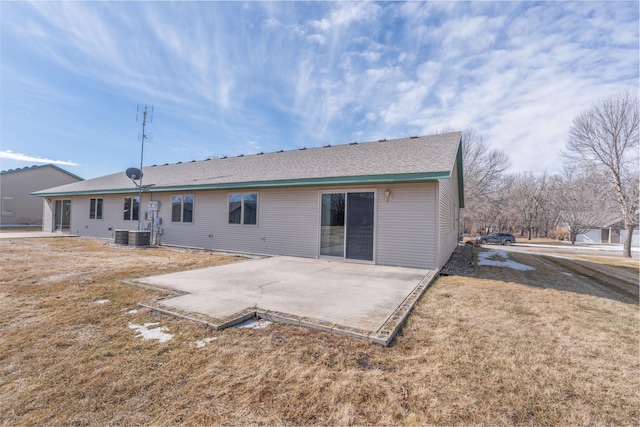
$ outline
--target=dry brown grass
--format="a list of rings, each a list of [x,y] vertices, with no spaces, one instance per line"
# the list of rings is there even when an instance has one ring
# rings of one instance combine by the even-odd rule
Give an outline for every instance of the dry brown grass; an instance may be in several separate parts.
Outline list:
[[[230,424],[360,425],[581,424],[637,425],[640,382],[637,306],[607,297],[575,292],[576,283],[562,289],[561,271],[542,260],[533,273],[481,267],[476,278],[442,277],[427,291],[390,349],[354,339],[286,325],[273,325],[261,330],[229,329],[215,333],[197,324],[144,311],[127,314],[137,303],[156,294],[121,284],[120,279],[231,261],[213,254],[110,248],[95,242],[76,239],[32,239],[0,242],[0,423],[7,425],[57,424],[92,425],[118,424],[191,425]],[[141,340],[126,324],[159,321],[176,337],[165,343]],[[532,264],[538,259],[529,254],[512,254],[520,262]],[[207,347],[195,348],[194,342],[205,337],[216,337]],[[110,299],[107,304],[94,304],[98,299]]]
[[[638,274],[640,267],[640,260],[637,258],[630,258],[618,256],[613,257],[609,256],[589,255],[571,255],[572,259],[580,260],[589,262],[603,266],[606,270],[610,267],[620,267],[624,270],[634,274],[636,279],[638,278]]]

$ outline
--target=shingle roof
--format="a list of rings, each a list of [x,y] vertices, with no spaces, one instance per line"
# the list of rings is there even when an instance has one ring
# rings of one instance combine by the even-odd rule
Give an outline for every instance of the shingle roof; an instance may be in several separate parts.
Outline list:
[[[147,167],[143,167],[143,185],[154,184],[147,190],[152,192],[222,188],[295,186],[303,185],[342,184],[424,181],[449,178],[454,165],[458,161],[461,132],[425,136],[293,150]],[[132,192],[136,191],[132,181],[122,172],[36,192],[33,195],[46,196],[85,194],[102,194]]]

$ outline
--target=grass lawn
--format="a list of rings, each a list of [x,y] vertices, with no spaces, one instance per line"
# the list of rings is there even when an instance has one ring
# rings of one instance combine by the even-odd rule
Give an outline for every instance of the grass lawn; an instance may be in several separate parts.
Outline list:
[[[137,303],[160,295],[120,283],[124,279],[244,260],[210,253],[109,247],[100,242],[71,238],[47,239],[0,240],[0,425],[62,424],[67,425],[145,424],[162,425],[260,424],[315,425],[443,425],[584,424],[638,425],[640,401],[639,313],[637,303],[542,257],[523,253],[509,253],[513,261],[535,267],[533,271],[480,266],[475,277],[441,276],[424,295],[389,349],[355,339],[288,325],[271,325],[263,329],[231,329],[215,332],[195,323],[142,310],[134,311]],[[168,341],[144,340],[129,326],[156,323],[174,337]],[[609,273],[619,270],[624,280],[638,264],[617,266],[613,259],[600,261]],[[199,347],[196,342],[211,337],[209,343]]]

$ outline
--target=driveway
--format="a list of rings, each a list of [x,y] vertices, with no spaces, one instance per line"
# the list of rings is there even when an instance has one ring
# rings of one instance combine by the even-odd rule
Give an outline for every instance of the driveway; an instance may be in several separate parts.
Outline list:
[[[131,282],[137,285],[174,291],[177,296],[141,304],[153,309],[205,322],[219,330],[255,316],[261,318],[365,338],[387,346],[408,315],[413,305],[435,277],[437,272],[433,270],[404,268],[279,256],[195,270],[143,278]]]
[[[560,255],[584,255],[621,257],[623,252],[623,246],[614,244],[583,244],[577,243],[576,245],[566,244],[559,244],[555,245],[532,243],[528,243],[525,241],[519,241],[518,243],[509,246],[495,245],[481,245],[486,248],[491,248],[495,247],[504,250],[509,251],[531,253],[543,255],[549,254]],[[632,246],[631,250],[632,258],[638,258],[640,254],[640,248],[636,246]]]

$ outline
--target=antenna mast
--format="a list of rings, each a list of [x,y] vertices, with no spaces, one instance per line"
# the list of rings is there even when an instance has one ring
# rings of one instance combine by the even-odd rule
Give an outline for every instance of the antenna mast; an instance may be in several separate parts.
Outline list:
[[[141,107],[138,103],[136,121],[142,121],[141,151],[140,162],[140,171],[142,171],[143,164],[144,144],[145,140],[147,137],[145,130],[147,123],[152,123],[153,119],[153,106],[149,106],[145,104],[141,112]],[[142,173],[140,177],[139,187],[138,226],[138,230],[140,230],[142,207]]]

